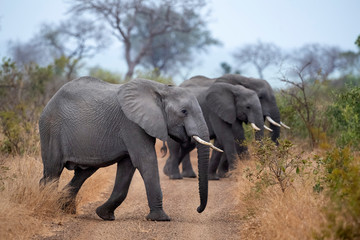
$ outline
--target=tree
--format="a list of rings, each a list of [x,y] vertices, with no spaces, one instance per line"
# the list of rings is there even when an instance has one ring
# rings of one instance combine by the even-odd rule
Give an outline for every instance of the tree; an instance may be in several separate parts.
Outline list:
[[[209,45],[218,44],[216,40],[211,37],[209,32],[205,30],[199,29],[193,29],[191,33],[177,32],[166,34],[159,36],[155,37],[150,48],[141,63],[145,68],[158,69],[159,73],[163,73],[167,74],[172,73],[176,73],[183,67],[190,67],[191,63],[195,56],[193,54],[194,50],[198,50],[197,53],[201,51],[206,51],[206,49]],[[143,35],[140,39],[144,39]]]
[[[190,61],[189,55],[191,48],[196,48],[201,47],[207,44],[210,37],[200,38],[200,41],[194,38],[205,33],[209,36],[207,31],[205,22],[200,18],[198,14],[205,5],[203,0],[188,0],[184,1],[176,0],[166,0],[162,1],[150,0],[111,0],[107,1],[95,0],[74,0],[69,10],[74,14],[78,15],[87,13],[104,20],[114,36],[123,44],[124,50],[124,55],[127,65],[127,72],[125,77],[128,79],[132,77],[134,73],[135,67],[141,64],[145,66],[151,65],[162,70],[168,70],[177,63]]]
[[[43,40],[45,45],[48,47],[55,58],[65,57],[66,61],[66,79],[71,80],[80,66],[81,62],[80,61],[85,58],[90,58],[103,49],[104,49],[108,41],[101,26],[95,26],[92,21],[78,18],[72,18],[61,23],[57,26],[53,26],[48,24],[43,24],[40,35]]]
[[[320,77],[322,81],[328,79],[329,75],[333,74],[343,66],[341,55],[341,51],[338,47],[319,45],[321,44],[307,44],[300,48],[295,50],[290,56],[290,61],[294,63],[297,67],[308,66],[302,72],[311,79],[317,79]]]
[[[347,74],[360,75],[360,35],[359,35],[355,42],[355,46],[356,44],[358,48],[358,52],[348,51],[341,53],[341,58],[343,59],[342,70],[346,72],[344,73]]]
[[[74,18],[72,18],[59,23],[59,25],[44,24],[41,27],[39,32],[29,41],[24,43],[18,42],[9,44],[9,49],[12,56],[16,63],[24,66],[30,63],[36,63],[44,66],[53,63],[55,59],[61,59],[64,63],[65,74],[67,80],[71,80],[76,75],[76,71],[81,67],[81,60],[92,57],[106,46],[107,39],[103,33],[103,28],[97,27],[89,20]]]
[[[311,67],[309,63],[295,70],[297,80],[291,80],[284,75],[280,80],[290,85],[290,87],[280,90],[284,98],[283,101],[286,101],[286,105],[291,108],[293,113],[296,113],[306,129],[309,137],[310,145],[312,148],[319,144],[323,133],[327,126],[329,125],[323,113],[325,108],[324,107],[325,100],[332,97],[327,88],[323,88],[326,86],[323,81],[315,80],[317,81],[309,81],[307,68]],[[323,94],[324,91],[328,94]]]
[[[242,47],[237,50],[233,55],[235,61],[240,69],[245,67],[249,65],[255,67],[258,74],[259,78],[264,79],[264,70],[270,66],[278,64],[282,60],[283,56],[281,49],[274,44],[270,43],[264,43],[259,41],[255,44],[249,44]]]
[[[242,73],[238,70],[236,70],[233,72],[232,68],[231,64],[230,66],[227,62],[221,62],[220,65],[222,70],[222,74],[229,74],[234,73],[235,74],[239,74]]]

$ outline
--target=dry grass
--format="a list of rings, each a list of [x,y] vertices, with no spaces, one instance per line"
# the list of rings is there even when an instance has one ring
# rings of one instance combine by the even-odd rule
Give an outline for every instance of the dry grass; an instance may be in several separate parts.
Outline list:
[[[47,235],[48,228],[52,224],[60,224],[70,218],[70,215],[65,214],[61,209],[60,199],[62,199],[63,194],[60,190],[68,183],[74,173],[66,170],[65,169],[60,179],[59,184],[53,183],[40,188],[39,181],[42,176],[42,164],[40,158],[26,156],[22,157],[14,157],[3,159],[0,165],[0,239],[28,239],[35,235]],[[114,181],[114,177],[108,175],[112,175],[116,171],[105,169],[100,169],[97,173],[86,182],[78,195],[77,202],[78,212],[81,212],[82,207],[91,200],[92,201],[102,200],[100,192],[108,189]]]
[[[10,159],[6,159],[5,163],[1,165],[1,185],[0,214],[1,218],[0,223],[0,239],[25,239],[30,237],[37,233],[40,233],[44,230],[42,220],[53,218],[60,218],[64,215],[60,209],[59,200],[61,196],[54,183],[41,188],[39,186],[39,180],[41,176],[41,164],[39,160],[31,157],[15,157]]]
[[[238,210],[244,220],[240,230],[242,239],[313,239],[315,231],[316,233],[325,221],[325,215],[321,210],[324,205],[324,198],[320,195],[313,192],[313,182],[311,178],[299,177],[294,180],[293,186],[289,188],[283,193],[277,185],[270,186],[258,192],[255,189],[255,184],[247,179],[244,172],[246,168],[254,169],[256,167],[254,161],[243,161],[238,167],[235,173],[237,177],[237,190],[235,193],[239,202],[239,206]]]

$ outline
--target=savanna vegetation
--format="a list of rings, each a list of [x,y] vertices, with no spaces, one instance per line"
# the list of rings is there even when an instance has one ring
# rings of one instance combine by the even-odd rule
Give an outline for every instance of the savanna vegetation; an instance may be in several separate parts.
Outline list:
[[[283,130],[278,146],[266,139],[261,143],[250,143],[251,160],[241,162],[236,171],[238,187],[237,197],[239,201],[239,210],[245,223],[240,229],[246,239],[360,239],[360,214],[359,210],[360,202],[360,174],[359,137],[360,91],[359,58],[352,71],[334,78],[325,77],[319,68],[317,74],[312,77],[308,69],[311,65],[311,61],[296,71],[295,77],[291,80],[286,76],[281,80],[288,83],[289,87],[276,91],[277,99],[283,121],[291,125],[291,130]],[[360,48],[359,38],[355,43]],[[359,56],[360,52],[351,54]]]
[[[120,0],[104,5],[97,1],[76,0],[68,9],[75,15],[58,25],[43,25],[30,42],[12,42],[9,46],[9,56],[1,58],[0,72],[0,239],[15,239],[28,238],[41,233],[48,226],[42,222],[49,222],[56,217],[58,225],[69,216],[61,212],[61,201],[63,197],[56,188],[56,183],[40,188],[38,183],[42,170],[38,129],[38,120],[42,109],[55,92],[64,84],[81,75],[90,75],[112,83],[121,83],[133,77],[142,77],[174,85],[173,77],[180,68],[190,66],[194,50],[202,50],[220,42],[212,37],[206,26],[206,20],[195,12],[205,6],[203,1],[186,1],[189,6],[183,6],[181,1],[167,1],[162,5],[133,4],[127,4],[125,8],[120,8]],[[234,72],[246,74],[246,68],[255,68],[259,77],[267,78],[265,68],[288,65],[288,69],[279,80],[287,84],[284,88],[276,90],[277,102],[280,109],[283,122],[290,126],[290,130],[283,129],[278,146],[266,139],[261,143],[249,142],[250,160],[240,162],[234,174],[237,186],[234,192],[239,204],[237,211],[243,223],[239,228],[239,234],[245,239],[360,239],[360,38],[354,43],[359,47],[357,52],[346,52],[335,47],[321,46],[317,44],[307,45],[286,54],[274,44],[260,42],[239,48],[234,54],[234,71],[231,65],[222,61],[221,66],[224,73]],[[113,72],[98,66],[86,67],[85,60],[103,50],[110,40],[117,40],[124,45],[125,72]],[[93,22],[81,19],[82,14],[98,18],[99,26],[92,26]],[[62,187],[70,177],[71,173],[66,172],[59,183]],[[103,35],[102,30],[112,31],[114,38],[108,39]],[[150,24],[154,29],[144,28]],[[91,2],[98,4],[95,9]],[[259,48],[264,56],[258,53]]]

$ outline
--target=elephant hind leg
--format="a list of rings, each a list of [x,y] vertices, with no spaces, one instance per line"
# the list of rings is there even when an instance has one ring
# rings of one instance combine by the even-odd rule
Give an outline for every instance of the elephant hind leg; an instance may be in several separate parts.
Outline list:
[[[63,209],[67,212],[74,214],[76,213],[76,206],[75,202],[76,196],[84,182],[94,173],[96,172],[98,168],[90,168],[82,169],[78,167],[76,167],[74,172],[74,176],[70,182],[64,187],[64,196],[61,202],[62,206]]]
[[[182,160],[182,169],[183,169],[182,173],[182,177],[191,178],[196,178],[197,176],[194,171],[191,164],[190,157],[189,153],[185,155]]]
[[[115,183],[112,194],[108,200],[102,205],[96,209],[97,215],[104,220],[115,220],[114,212],[117,207],[124,201],[127,195],[131,181],[135,171],[135,168],[131,162],[130,158],[126,158],[121,160],[121,161],[117,163],[117,170]]]

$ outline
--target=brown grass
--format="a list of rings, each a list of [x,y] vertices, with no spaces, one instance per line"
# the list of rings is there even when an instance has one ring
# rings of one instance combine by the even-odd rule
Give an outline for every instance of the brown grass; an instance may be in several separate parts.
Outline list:
[[[41,188],[39,186],[39,182],[41,175],[41,164],[39,160],[32,157],[15,157],[6,159],[5,163],[1,165],[1,187],[0,210],[1,221],[0,222],[0,239],[25,239],[30,237],[37,233],[40,233],[44,230],[42,220],[53,218],[61,218],[63,214],[60,208],[59,200],[61,195],[57,189],[54,183]]]
[[[242,239],[312,239],[315,232],[319,231],[322,225],[325,221],[325,215],[321,210],[324,205],[324,200],[322,196],[313,192],[313,182],[311,178],[302,176],[295,179],[292,186],[283,193],[278,186],[274,185],[266,188],[259,192],[255,191],[255,184],[247,179],[244,173],[245,168],[255,169],[255,164],[253,160],[241,162],[238,167],[235,173],[237,177],[237,191],[234,192],[239,202],[239,206],[238,210],[244,221],[240,228]]]
[[[65,214],[61,209],[60,199],[64,195],[60,190],[68,183],[74,173],[66,170],[65,169],[58,184],[53,183],[40,188],[39,181],[42,176],[42,166],[41,159],[29,156],[19,157],[20,156],[2,159],[0,166],[0,239],[28,239],[37,234],[46,235],[48,229],[51,224],[60,224],[70,218],[70,215]],[[78,194],[77,203],[78,213],[87,202],[101,200],[101,196],[100,192],[106,190],[110,187],[115,178],[111,176],[115,171],[101,168],[97,173],[86,182]]]

